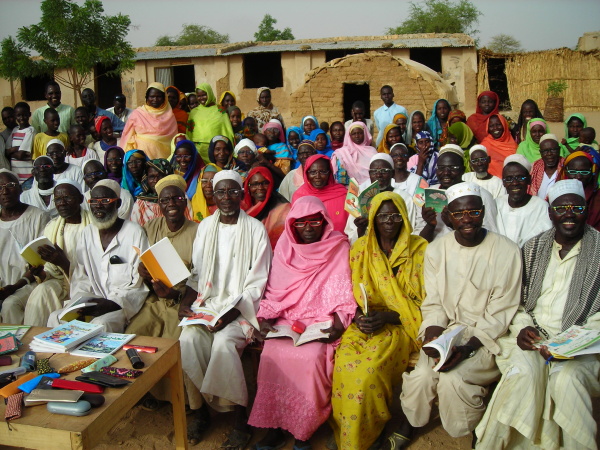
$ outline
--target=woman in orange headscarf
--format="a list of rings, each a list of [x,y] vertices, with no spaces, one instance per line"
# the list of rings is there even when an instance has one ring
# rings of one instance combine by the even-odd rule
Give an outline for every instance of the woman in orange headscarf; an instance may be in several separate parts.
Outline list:
[[[498,114],[499,110],[499,97],[494,91],[485,91],[480,93],[477,100],[476,112],[467,118],[467,124],[473,132],[478,142],[481,143],[487,134],[487,121],[490,116]]]
[[[178,89],[174,86],[170,86],[166,88],[167,98],[177,122],[178,132],[183,133],[187,132],[188,113],[180,108],[181,101],[186,98],[185,94]]]

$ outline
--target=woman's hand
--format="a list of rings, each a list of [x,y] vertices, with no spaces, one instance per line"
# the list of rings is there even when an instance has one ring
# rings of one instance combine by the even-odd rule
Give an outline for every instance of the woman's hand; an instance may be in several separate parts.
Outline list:
[[[357,231],[358,237],[361,237],[365,235],[368,224],[368,218],[361,217],[357,217],[354,221],[355,226],[357,227]]]
[[[345,329],[339,317],[336,312],[334,315],[334,319],[332,324],[329,328],[321,329],[321,332],[325,333],[329,333],[329,337],[320,340],[321,342],[330,343],[337,341],[342,335]]]
[[[360,331],[366,334],[374,334],[383,328],[387,323],[394,324],[400,324],[399,316],[398,313],[391,311],[374,311],[369,313],[369,316],[361,315],[354,319]]]

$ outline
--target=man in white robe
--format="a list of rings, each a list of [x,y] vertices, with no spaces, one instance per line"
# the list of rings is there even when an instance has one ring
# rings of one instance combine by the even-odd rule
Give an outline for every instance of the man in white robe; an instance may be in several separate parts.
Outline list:
[[[22,192],[17,175],[5,169],[0,169],[0,258],[2,262],[0,266],[0,287],[1,321],[5,323],[18,324],[22,323],[25,308],[29,295],[35,286],[37,270],[28,270],[28,264],[20,254],[21,248],[33,240],[41,236],[46,225],[50,219],[48,215],[39,209],[21,202],[20,197]]]
[[[84,202],[82,206],[86,211],[90,209],[88,201],[91,197],[91,191],[98,181],[108,179],[108,175],[102,163],[98,160],[87,160],[82,167],[82,171],[86,186],[88,190],[84,192]],[[130,192],[126,189],[121,189],[120,195],[121,203],[118,212],[118,217],[125,220],[130,220],[131,212],[135,202]]]
[[[518,246],[503,236],[484,229],[483,221],[486,210],[480,196],[480,186],[464,182],[448,188],[448,210],[455,231],[433,241],[426,249],[424,267],[426,297],[421,307],[422,319],[420,334],[425,344],[460,325],[466,326],[460,341],[438,373],[433,369],[440,355],[435,349],[423,348],[414,370],[403,375],[401,405],[408,422],[390,437],[398,444],[409,440],[414,427],[424,427],[429,421],[433,402],[437,396],[439,400],[439,413],[443,427],[453,438],[467,435],[474,430],[485,409],[484,401],[489,385],[500,376],[494,360],[500,349],[496,340],[505,333],[518,306],[521,281],[521,256]]]
[[[34,326],[46,326],[50,315],[54,311],[62,308],[64,301],[69,298],[70,283],[74,271],[77,266],[76,248],[84,229],[90,222],[90,212],[81,209],[83,197],[78,183],[72,180],[61,179],[54,189],[54,196],[59,216],[55,218],[46,225],[43,235],[49,239],[53,244],[40,247],[38,251],[45,263],[43,274],[38,275],[43,281],[35,287],[31,293],[25,309],[24,324]]]
[[[250,438],[247,426],[246,407],[248,403],[248,394],[240,357],[243,350],[252,339],[254,331],[259,328],[256,313],[265,288],[272,258],[271,248],[265,228],[261,222],[249,216],[239,208],[243,198],[242,179],[237,172],[225,170],[216,174],[212,181],[218,210],[200,223],[194,243],[192,262],[193,266],[192,274],[188,280],[188,286],[180,307],[180,317],[192,316],[194,307],[202,305],[221,313],[234,301],[241,296],[235,307],[224,314],[214,327],[199,325],[185,326],[180,337],[183,371],[190,408],[195,412],[188,426],[188,439],[193,443],[200,441],[209,424],[208,406],[219,412],[232,411],[236,413],[234,428],[224,445],[245,447]]]
[[[83,296],[97,296],[89,302],[97,304],[80,310],[83,316],[93,316],[92,323],[101,323],[107,332],[123,333],[127,323],[141,308],[149,292],[138,272],[139,257],[133,246],[144,252],[148,247],[148,240],[142,227],[129,221],[118,218],[117,211],[120,204],[120,187],[116,181],[107,179],[98,182],[91,193],[91,202],[92,223],[84,229],[76,249],[78,263],[73,273],[70,291],[70,302],[65,305],[66,308]],[[58,326],[63,309],[53,312],[50,316],[47,326]]]
[[[571,179],[557,182],[548,192],[550,204],[549,213],[553,228],[529,240],[523,248],[523,262],[524,272],[521,305],[509,328],[509,334],[499,340],[502,350],[496,361],[502,373],[502,378],[494,393],[485,415],[476,430],[479,449],[530,448],[557,449],[596,449],[596,422],[592,414],[592,398],[600,395],[600,362],[598,354],[577,356],[570,360],[554,360],[540,340],[551,338],[574,325],[580,325],[596,330],[600,329],[600,233],[586,224],[587,213],[584,189],[580,181]]]
[[[487,190],[492,196],[495,199],[502,195],[506,194],[505,188],[501,179],[493,175],[488,172],[491,159],[488,154],[487,148],[483,145],[477,144],[470,148],[469,153],[469,159],[471,170],[471,172],[465,173],[462,178],[465,182],[472,182]]]
[[[58,212],[55,205],[54,198],[54,191],[55,183],[53,175],[53,162],[48,156],[39,156],[33,163],[33,167],[32,172],[34,179],[33,183],[30,189],[25,191],[21,194],[21,200],[22,202],[40,209],[48,214],[52,218],[58,217]]]
[[[48,142],[46,150],[46,155],[52,159],[54,166],[54,180],[57,181],[63,178],[74,180],[80,184],[82,191],[85,189],[85,185],[82,171],[79,166],[66,162],[66,151],[63,142],[57,139],[53,139]]]
[[[531,183],[530,173],[532,165],[523,155],[515,154],[505,158],[503,172],[503,182],[508,194],[503,195],[496,199],[498,214],[496,220],[499,234],[506,236],[521,247],[531,238],[551,228],[552,224],[548,215],[548,203],[539,197],[528,194],[528,189]]]

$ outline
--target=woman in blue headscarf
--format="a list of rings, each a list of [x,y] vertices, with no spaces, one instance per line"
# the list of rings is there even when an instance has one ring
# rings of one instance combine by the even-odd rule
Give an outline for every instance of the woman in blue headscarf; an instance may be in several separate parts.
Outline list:
[[[311,132],[309,139],[315,143],[315,147],[318,154],[321,154],[331,158],[333,150],[330,139],[326,132],[319,128],[317,128]]]
[[[300,127],[303,131],[303,139],[308,139],[312,131],[319,128],[319,123],[316,117],[311,115],[303,117],[301,122]]]
[[[197,152],[195,144],[191,141],[187,140],[181,140],[176,145],[174,154],[170,162],[176,174],[181,175],[186,182],[187,186],[186,194],[191,200],[196,192],[198,185],[198,175],[204,166],[204,162]]]
[[[290,152],[295,160],[297,159],[297,153],[298,147],[303,137],[303,131],[300,127],[292,126],[287,129],[285,134],[287,147]]]
[[[448,115],[451,109],[449,102],[445,99],[438,99],[434,104],[432,115],[427,121],[427,125],[433,139],[433,146],[437,149],[444,144],[447,138],[448,119]]]
[[[438,179],[436,171],[438,156],[438,152],[435,148],[431,134],[427,131],[417,132],[415,137],[417,154],[412,156],[409,160],[407,167],[411,172],[421,176],[425,179],[430,186],[438,184]]]
[[[121,183],[121,187],[128,190],[134,198],[135,198],[143,192],[141,182],[146,172],[146,164],[148,158],[144,151],[137,149],[127,151],[124,158],[123,175]]]

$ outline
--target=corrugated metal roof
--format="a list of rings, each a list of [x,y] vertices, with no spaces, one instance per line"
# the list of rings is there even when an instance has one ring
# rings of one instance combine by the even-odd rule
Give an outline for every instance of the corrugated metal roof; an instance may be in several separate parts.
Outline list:
[[[202,57],[216,56],[217,52],[217,48],[192,48],[190,49],[176,49],[164,51],[153,51],[137,52],[134,58],[136,60],[144,60],[167,59]]]

